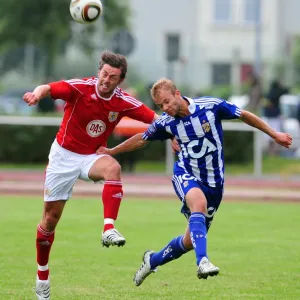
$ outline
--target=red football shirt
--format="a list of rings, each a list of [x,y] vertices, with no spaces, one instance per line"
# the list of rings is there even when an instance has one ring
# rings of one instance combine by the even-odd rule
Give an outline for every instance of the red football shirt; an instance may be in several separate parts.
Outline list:
[[[54,82],[50,83],[52,98],[66,100],[63,119],[56,137],[59,144],[64,148],[79,154],[90,154],[95,153],[100,146],[106,147],[108,138],[112,133],[119,121],[125,116],[150,124],[154,118],[155,112],[150,109],[142,103],[131,96],[118,87],[115,90],[113,94],[110,98],[101,98],[97,88],[98,78],[94,77],[77,79]]]

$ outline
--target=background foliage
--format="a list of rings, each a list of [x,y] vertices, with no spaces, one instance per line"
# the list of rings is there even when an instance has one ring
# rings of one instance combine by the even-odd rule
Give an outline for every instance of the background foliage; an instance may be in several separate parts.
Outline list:
[[[0,128],[0,135],[2,139],[0,150],[0,161],[3,163],[42,163],[47,162],[49,150],[58,129],[57,127],[27,126],[2,125]],[[225,161],[229,163],[250,161],[253,157],[253,146],[252,133],[248,132],[233,133],[228,131],[224,131],[225,149]],[[137,160],[143,160],[162,161],[164,164],[165,158],[165,142],[152,142],[147,147],[135,152]],[[120,143],[119,139],[111,135],[108,145],[111,147]],[[234,148],[230,146],[234,144]]]
[[[24,47],[30,44],[35,46],[35,59],[39,62],[44,59],[46,68],[45,74],[46,78],[51,77],[53,72],[54,59],[60,54],[64,52],[65,47],[72,37],[74,30],[74,26],[78,25],[73,21],[69,12],[69,8],[70,0],[41,0],[37,1],[27,0],[0,0],[0,37],[1,43],[0,50],[2,53],[3,69],[8,70],[24,60]],[[86,50],[90,50],[91,44],[91,36],[99,26],[104,26],[106,31],[114,30],[118,28],[123,28],[128,26],[129,7],[121,1],[115,0],[105,1],[105,9],[103,12],[102,22],[97,21],[96,23],[89,25],[80,25],[80,40],[82,45]]]

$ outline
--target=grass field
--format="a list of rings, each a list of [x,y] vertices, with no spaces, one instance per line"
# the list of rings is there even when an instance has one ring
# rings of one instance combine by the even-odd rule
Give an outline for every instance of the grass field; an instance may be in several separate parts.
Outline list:
[[[197,280],[194,254],[190,252],[179,259],[159,268],[158,272],[152,275],[139,287],[134,286],[132,280],[133,274],[140,265],[143,251],[148,248],[158,250],[172,238],[182,233],[187,222],[179,213],[180,203],[176,200],[163,201],[146,199],[136,200],[127,200],[123,202],[118,227],[127,239],[127,245],[123,248],[102,248],[100,244],[100,235],[102,228],[102,208],[99,200],[91,199],[73,199],[67,205],[62,219],[57,229],[50,262],[52,290],[51,299],[72,299],[155,300],[166,299],[170,300],[217,299],[300,299],[300,251],[299,226],[300,205],[296,204],[228,203],[224,202],[216,216],[209,235],[209,246],[210,260],[222,269],[219,276],[205,280]],[[42,201],[38,198],[1,196],[0,204],[0,300],[35,299],[33,289],[35,281],[35,230],[42,208]]]

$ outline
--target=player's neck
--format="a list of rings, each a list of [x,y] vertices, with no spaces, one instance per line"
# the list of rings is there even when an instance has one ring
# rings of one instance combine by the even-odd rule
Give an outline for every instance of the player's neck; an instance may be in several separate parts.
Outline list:
[[[107,93],[100,92],[98,88],[98,95],[102,98],[107,98],[107,99],[111,97],[113,95],[114,91]]]
[[[190,112],[188,108],[189,104],[184,98],[182,98],[180,104],[180,108],[177,115],[179,117],[185,117],[191,114],[190,113]]]

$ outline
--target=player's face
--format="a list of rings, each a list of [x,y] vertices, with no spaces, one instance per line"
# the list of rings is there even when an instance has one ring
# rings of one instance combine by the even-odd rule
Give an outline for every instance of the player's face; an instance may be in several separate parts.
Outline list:
[[[121,72],[122,71],[118,68],[111,67],[111,66],[107,64],[106,63],[98,73],[98,90],[100,95],[108,97],[112,94],[115,88],[124,80],[120,78]]]
[[[181,98],[180,93],[177,89],[174,96],[171,91],[167,90],[161,90],[154,101],[156,104],[161,110],[174,117],[174,116],[178,115],[180,108],[180,100]]]

